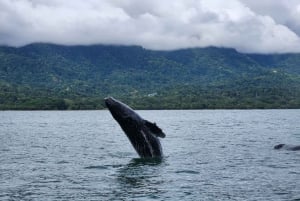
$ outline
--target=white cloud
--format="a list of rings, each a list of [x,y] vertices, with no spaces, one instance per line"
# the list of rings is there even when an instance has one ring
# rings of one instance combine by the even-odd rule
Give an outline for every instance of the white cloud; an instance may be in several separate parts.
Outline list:
[[[300,52],[300,4],[298,0],[259,0],[165,0],[147,0],[143,1],[137,0],[74,0],[70,1],[52,0],[0,0],[0,44],[19,46],[34,42],[47,42],[63,44],[109,44],[140,45],[146,48],[163,50],[194,47],[218,46],[235,48],[240,51],[265,53],[274,52]]]

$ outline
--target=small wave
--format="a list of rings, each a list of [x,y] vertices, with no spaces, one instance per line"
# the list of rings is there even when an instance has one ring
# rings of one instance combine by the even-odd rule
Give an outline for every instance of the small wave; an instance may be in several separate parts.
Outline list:
[[[294,174],[299,175],[300,173],[300,172],[297,172],[291,171],[287,173],[290,174]]]
[[[7,152],[11,150],[9,149],[4,149],[6,148],[2,149],[1,148],[1,152]]]
[[[276,195],[288,195],[290,193],[288,192],[275,192]]]
[[[274,164],[270,164],[272,165],[267,165],[267,167],[277,169],[284,169],[289,167],[287,166],[280,165]]]
[[[130,165],[134,166],[145,165],[157,165],[161,164],[164,160],[164,159],[160,157],[156,157],[154,158],[135,158],[130,161]]]
[[[100,165],[98,166],[88,166],[83,169],[108,169],[108,167],[106,166]]]
[[[181,171],[177,171],[174,173],[179,173],[179,174],[183,173],[188,174],[200,174],[200,172],[191,170],[179,170]]]
[[[32,145],[31,148],[36,148],[43,149],[47,149],[47,147],[46,146]]]
[[[48,161],[44,160],[35,160],[36,163],[38,163],[44,164]]]
[[[66,164],[70,162],[63,160],[61,161],[59,161],[55,164]]]
[[[116,165],[93,165],[85,167],[85,169],[104,169],[115,168],[119,168],[123,166],[124,165],[118,164],[114,164]]]
[[[38,180],[32,183],[46,184],[51,183],[60,183],[63,181],[55,179],[51,179],[47,180],[49,179],[45,180],[44,178],[41,178],[41,180]]]

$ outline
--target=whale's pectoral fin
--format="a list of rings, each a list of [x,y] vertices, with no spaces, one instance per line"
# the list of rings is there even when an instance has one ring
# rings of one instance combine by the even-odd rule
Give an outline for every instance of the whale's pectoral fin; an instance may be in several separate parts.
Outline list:
[[[145,121],[145,125],[151,132],[152,133],[156,136],[159,137],[164,138],[166,136],[163,132],[162,129],[161,129],[154,123],[150,122],[146,120]]]

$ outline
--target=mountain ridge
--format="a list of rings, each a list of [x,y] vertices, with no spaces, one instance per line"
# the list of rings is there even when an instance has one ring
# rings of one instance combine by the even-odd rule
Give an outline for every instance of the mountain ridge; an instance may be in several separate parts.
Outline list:
[[[215,47],[182,49],[171,51],[158,51],[148,50],[139,46],[96,45],[86,46],[67,46],[43,43],[37,43],[17,48],[0,46],[0,104],[0,109],[102,109],[102,97],[114,96],[125,100],[137,108],[144,109],[199,109],[206,108],[210,109],[223,108],[300,108],[300,66],[300,54],[243,54],[231,48],[219,48]]]

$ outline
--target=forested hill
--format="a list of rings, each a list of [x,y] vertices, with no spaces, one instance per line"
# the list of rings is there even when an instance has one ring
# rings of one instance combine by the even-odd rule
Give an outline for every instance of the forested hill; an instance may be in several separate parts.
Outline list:
[[[145,109],[195,109],[236,108],[300,108],[300,54],[278,54],[268,55],[246,54],[240,53],[233,49],[211,47],[187,49],[172,51],[151,51],[138,46],[106,46],[102,45],[80,46],[65,46],[41,43],[28,45],[20,48],[0,47],[0,109],[103,109],[103,97],[113,96],[122,100],[136,108]]]

